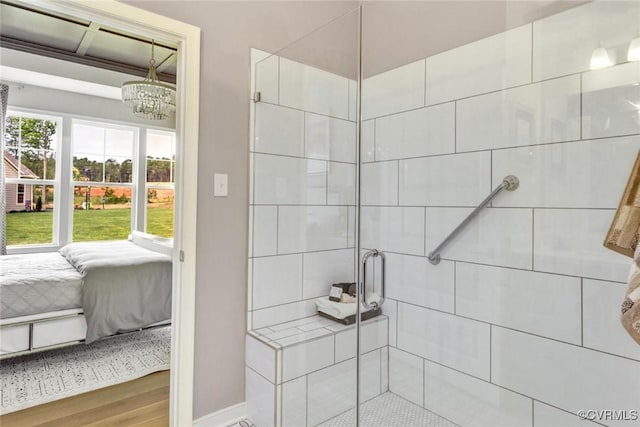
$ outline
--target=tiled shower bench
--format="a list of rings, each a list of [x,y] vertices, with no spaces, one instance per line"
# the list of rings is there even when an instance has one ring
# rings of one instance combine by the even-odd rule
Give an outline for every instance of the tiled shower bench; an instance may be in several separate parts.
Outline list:
[[[314,426],[355,407],[356,383],[356,332],[355,325],[346,326],[318,315],[250,331],[246,337],[246,399],[250,418],[259,427],[279,426],[286,427]],[[361,402],[367,401],[388,390],[388,317],[381,315],[362,323],[361,337]]]

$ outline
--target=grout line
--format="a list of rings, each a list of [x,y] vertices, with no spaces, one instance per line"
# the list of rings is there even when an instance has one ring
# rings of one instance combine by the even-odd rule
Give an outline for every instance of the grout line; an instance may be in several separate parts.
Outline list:
[[[352,123],[356,123],[356,121],[347,118],[336,116],[329,115],[322,113],[309,110],[305,110],[300,108],[298,108],[283,104],[270,102],[265,100],[261,100],[260,103],[261,103],[282,108],[301,112],[320,116],[332,119],[339,120],[346,122]]]
[[[275,153],[260,151],[252,151],[251,154],[257,155],[253,157],[262,156],[276,157],[283,158],[303,160],[321,161],[333,163],[337,163],[351,165],[355,166],[355,163],[338,160],[334,160],[330,159],[329,160],[317,157],[306,157],[306,152],[304,156],[298,156],[287,154]],[[305,150],[303,147],[303,152]]]

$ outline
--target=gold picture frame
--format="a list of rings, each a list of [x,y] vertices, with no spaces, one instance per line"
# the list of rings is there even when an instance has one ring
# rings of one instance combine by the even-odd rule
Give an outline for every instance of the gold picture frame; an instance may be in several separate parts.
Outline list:
[[[614,251],[633,258],[640,239],[640,152],[639,152],[617,210],[604,242],[604,246]]]

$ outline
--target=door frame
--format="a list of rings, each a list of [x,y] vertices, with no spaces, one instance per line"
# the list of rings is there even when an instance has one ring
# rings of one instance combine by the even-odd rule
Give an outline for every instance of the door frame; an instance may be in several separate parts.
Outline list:
[[[170,426],[190,426],[193,422],[193,401],[195,306],[197,193],[199,110],[200,54],[200,28],[113,0],[92,1],[88,0],[20,0],[25,4],[78,17],[149,38],[174,41],[177,45],[179,54],[177,58],[176,103],[176,167],[172,296],[171,354],[170,375]]]

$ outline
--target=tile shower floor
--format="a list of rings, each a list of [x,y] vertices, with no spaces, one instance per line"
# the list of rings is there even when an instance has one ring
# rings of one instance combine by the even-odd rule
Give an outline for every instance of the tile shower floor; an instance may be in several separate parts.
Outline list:
[[[406,400],[391,392],[387,392],[362,404],[360,426],[363,427],[456,427],[457,425],[448,420],[413,403]],[[319,425],[321,427],[353,427],[355,423],[355,408],[342,414]]]

